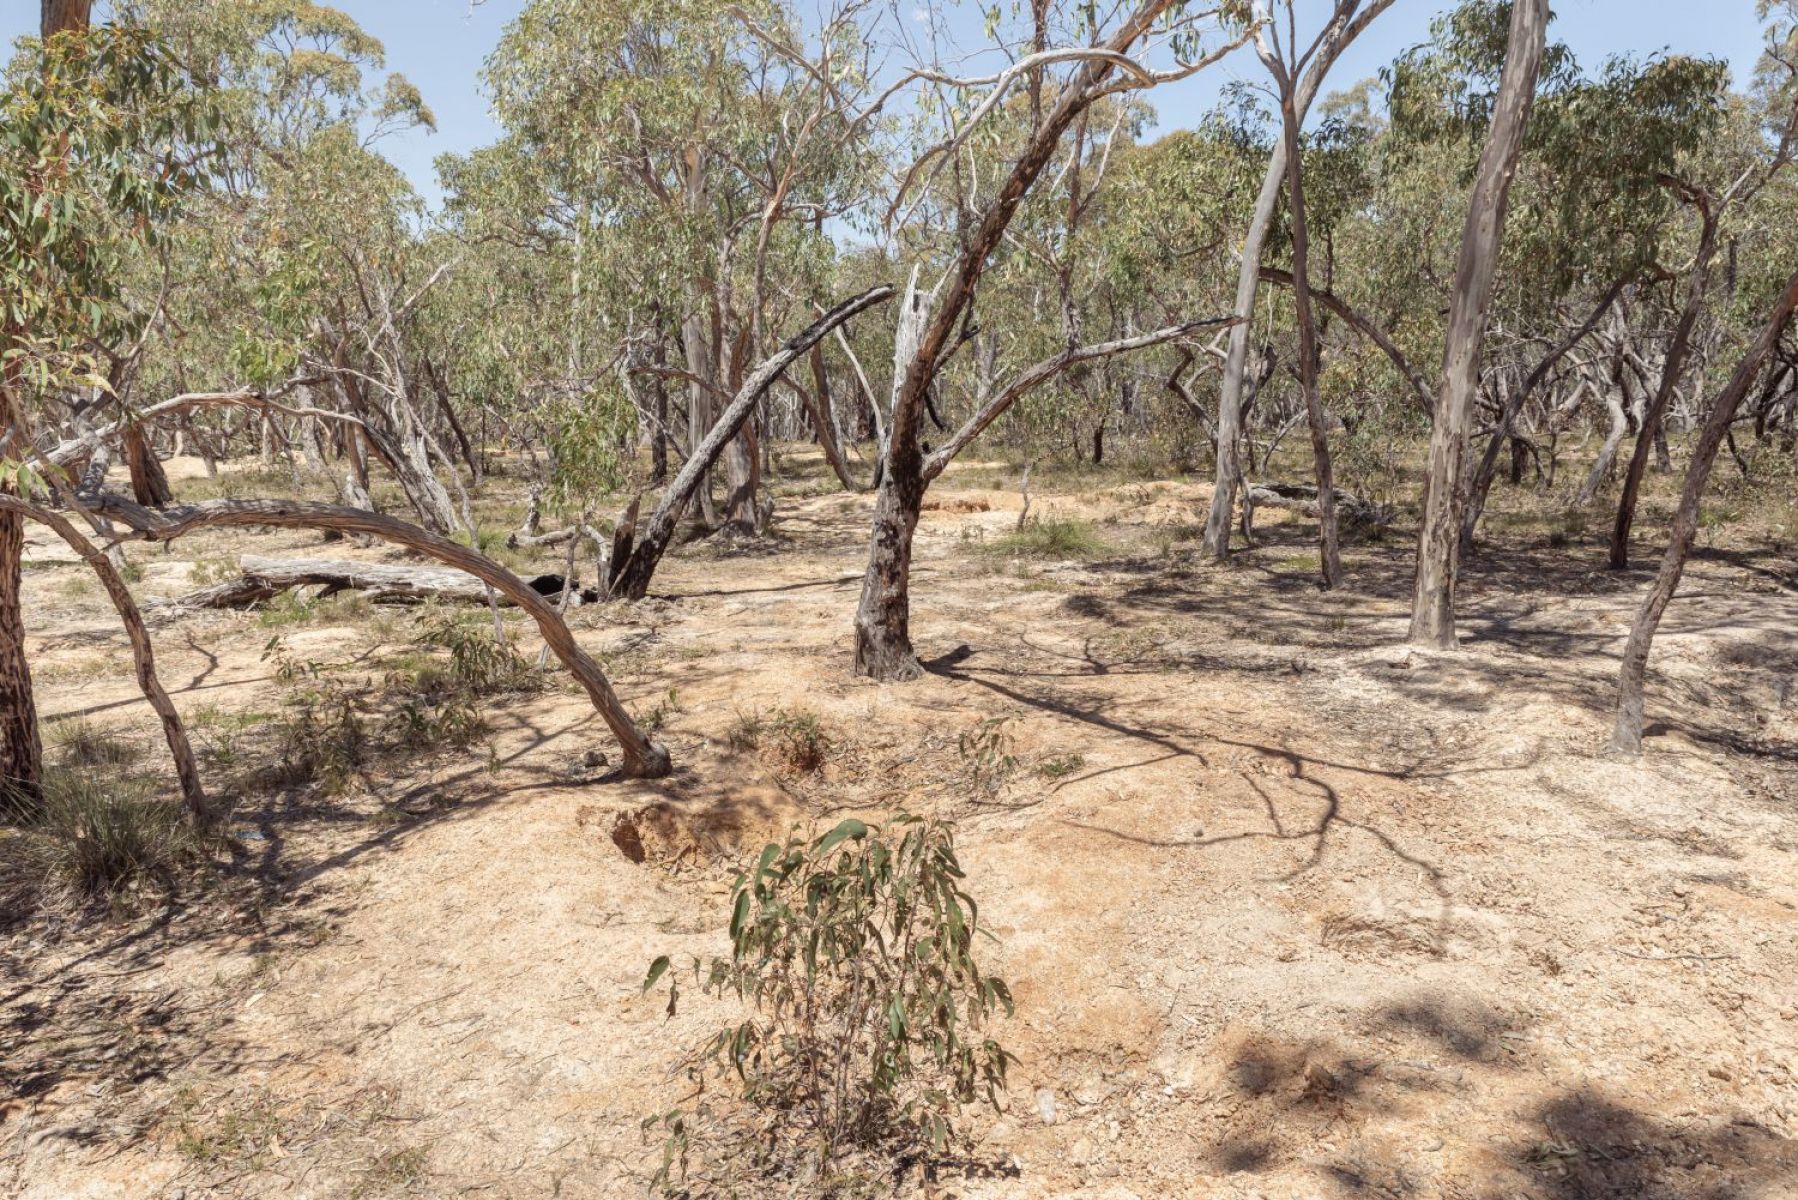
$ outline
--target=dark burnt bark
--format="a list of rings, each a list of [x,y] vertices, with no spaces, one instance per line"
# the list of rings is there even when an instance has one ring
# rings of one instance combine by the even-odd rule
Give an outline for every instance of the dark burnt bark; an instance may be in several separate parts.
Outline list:
[[[150,506],[161,506],[174,502],[174,494],[145,430],[138,424],[132,424],[124,435],[126,459],[133,493],[138,503]]]
[[[874,516],[868,565],[855,619],[855,674],[879,680],[905,682],[923,674],[909,636],[909,573],[914,535],[926,485],[921,473],[921,459],[914,442],[912,455],[891,455],[878,492]]]

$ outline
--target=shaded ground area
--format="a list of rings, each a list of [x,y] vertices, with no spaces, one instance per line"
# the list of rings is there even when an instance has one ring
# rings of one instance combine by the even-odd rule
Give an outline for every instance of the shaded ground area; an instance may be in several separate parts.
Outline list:
[[[338,797],[303,788],[248,798],[234,820],[237,864],[211,894],[158,918],[57,942],[16,931],[0,958],[0,1190],[25,1196],[638,1196],[654,1155],[637,1123],[683,1096],[677,1060],[725,1015],[690,1003],[672,1020],[637,991],[650,958],[719,950],[731,864],[792,825],[904,807],[958,817],[973,888],[998,939],[987,955],[1020,1004],[1001,1037],[1022,1058],[1007,1112],[968,1114],[991,1174],[941,1181],[958,1197],[1420,1197],[1693,1200],[1798,1196],[1798,617],[1790,556],[1701,555],[1657,645],[1650,711],[1661,729],[1639,764],[1602,758],[1616,655],[1645,574],[1610,575],[1589,541],[1550,549],[1512,538],[1469,565],[1463,652],[1431,656],[1401,648],[1410,540],[1354,547],[1346,591],[1316,592],[1307,525],[1265,521],[1262,547],[1219,569],[1190,557],[1195,486],[1115,483],[1036,498],[1039,511],[1091,520],[1105,551],[1064,563],[995,554],[1018,497],[962,485],[923,519],[914,632],[930,673],[910,686],[852,680],[849,627],[865,541],[866,499],[825,494],[788,500],[772,547],[691,546],[670,561],[650,602],[579,612],[582,641],[603,656],[634,710],[659,722],[682,770],[660,784],[591,784],[580,759],[604,734],[578,695],[558,689],[494,702],[492,748],[382,766]],[[29,575],[45,711],[148,726],[99,602],[71,591],[72,565],[43,564]],[[166,677],[184,711],[272,712],[284,688],[263,657],[267,618],[230,614],[165,621],[156,632]],[[374,671],[408,642],[412,616],[327,608],[276,628],[288,648],[344,672]],[[831,752],[816,774],[726,744],[735,721],[777,710],[815,713]],[[190,588],[190,561],[139,551],[151,595]],[[300,536],[232,535],[188,553],[304,552]],[[215,770],[224,724],[201,721]]]

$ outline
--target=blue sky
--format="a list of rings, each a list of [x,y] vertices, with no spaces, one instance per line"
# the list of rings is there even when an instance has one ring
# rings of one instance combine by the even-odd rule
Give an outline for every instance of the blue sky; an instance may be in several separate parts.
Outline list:
[[[487,0],[471,8],[469,0],[335,0],[386,46],[388,66],[415,82],[438,119],[438,133],[415,132],[390,138],[384,148],[434,203],[438,195],[432,161],[444,151],[463,152],[493,141],[499,134],[479,89],[477,72],[505,26],[524,6],[525,0]],[[1556,16],[1550,35],[1569,44],[1582,64],[1594,64],[1615,53],[1647,54],[1662,50],[1720,57],[1730,62],[1739,84],[1747,79],[1760,50],[1761,34],[1753,0],[1552,0]],[[1345,55],[1331,75],[1334,88],[1346,87],[1376,72],[1399,51],[1426,38],[1430,18],[1450,5],[1440,0],[1398,0]],[[1153,101],[1164,129],[1192,124],[1214,102],[1221,88],[1232,80],[1261,78],[1260,65],[1244,52],[1193,79],[1155,91]],[[39,0],[0,0],[0,40],[35,32]],[[1325,0],[1301,0],[1300,16],[1311,15],[1314,30]],[[967,23],[977,34],[978,24],[970,15]]]

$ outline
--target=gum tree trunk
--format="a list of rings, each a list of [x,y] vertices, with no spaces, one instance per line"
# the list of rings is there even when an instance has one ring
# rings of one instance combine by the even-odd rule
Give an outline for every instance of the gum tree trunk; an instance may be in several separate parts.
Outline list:
[[[1547,0],[1514,0],[1506,57],[1492,122],[1473,185],[1455,278],[1445,342],[1443,380],[1432,430],[1409,640],[1415,644],[1450,650],[1456,646],[1454,595],[1458,571],[1461,517],[1466,498],[1467,443],[1510,184],[1531,106],[1546,40]]]
[[[29,664],[25,650],[25,634],[22,611],[22,562],[25,534],[23,514],[10,507],[0,511],[0,800],[10,794],[15,802],[36,803],[41,783],[42,749]],[[0,434],[22,439],[24,427],[17,411],[13,380],[0,378]],[[22,457],[24,452],[7,445],[0,453],[0,458]],[[17,494],[11,483],[0,483],[0,494]]]
[[[1317,492],[1320,556],[1320,584],[1325,589],[1336,587],[1341,575],[1338,518],[1326,422],[1318,389],[1318,340],[1309,281],[1308,240],[1297,117],[1290,91],[1290,81],[1281,68],[1278,73],[1285,99],[1282,105],[1283,136],[1287,151],[1287,173],[1293,265],[1293,290],[1299,335],[1299,371],[1313,452]]]
[[[1798,304],[1798,271],[1787,281],[1762,332],[1741,359],[1726,386],[1714,402],[1693,452],[1672,526],[1669,543],[1656,576],[1633,623],[1620,665],[1617,709],[1610,750],[1631,756],[1641,752],[1644,720],[1646,666],[1658,624],[1676,592],[1696,532],[1700,506],[1710,471],[1742,400]]]

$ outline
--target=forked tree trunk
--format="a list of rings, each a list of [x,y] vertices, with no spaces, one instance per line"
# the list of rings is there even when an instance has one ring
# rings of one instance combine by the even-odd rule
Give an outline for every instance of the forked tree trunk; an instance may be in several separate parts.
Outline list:
[[[1692,334],[1706,298],[1718,237],[1718,217],[1714,201],[1704,192],[1687,188],[1687,194],[1699,211],[1701,223],[1699,246],[1689,282],[1687,298],[1669,344],[1657,390],[1646,407],[1625,476],[1611,535],[1608,563],[1612,570],[1622,570],[1628,567],[1629,539],[1641,484],[1651,451],[1658,445],[1664,445],[1663,421],[1688,357]]]
[[[1491,126],[1472,188],[1454,284],[1445,340],[1443,381],[1431,436],[1410,633],[1412,643],[1450,650],[1456,646],[1454,599],[1459,563],[1461,517],[1465,503],[1467,447],[1482,350],[1510,186],[1545,47],[1548,0],[1514,0],[1506,57]]]
[[[866,309],[891,297],[892,286],[883,284],[837,306],[784,344],[776,353],[756,367],[704,437],[698,443],[648,519],[624,564],[614,564],[615,576],[614,594],[625,598],[642,599],[683,511],[702,489],[704,478],[727,444],[731,443],[763,394],[788,367],[837,326]]]
[[[9,495],[0,494],[0,507],[8,516],[29,517],[51,529],[94,569],[112,602],[131,643],[137,682],[147,702],[159,717],[187,807],[195,823],[203,828],[211,823],[214,815],[205,794],[194,755],[178,712],[156,676],[152,644],[139,610],[125,582],[103,552],[65,518],[51,511]]]
[[[1623,654],[1620,670],[1616,717],[1610,748],[1617,753],[1638,754],[1641,750],[1644,719],[1646,666],[1658,624],[1676,592],[1696,531],[1701,502],[1711,468],[1745,394],[1798,304],[1798,271],[1787,281],[1761,333],[1742,358],[1721,394],[1716,397],[1691,457],[1680,501],[1672,523],[1669,543],[1658,572],[1634,620]]]
[[[113,496],[104,496],[96,506],[102,514],[120,521],[145,539],[165,543],[197,529],[226,526],[331,529],[378,538],[411,549],[473,575],[533,617],[544,640],[585,691],[621,747],[625,774],[648,779],[666,775],[672,767],[666,749],[642,733],[617,697],[602,669],[580,646],[552,604],[499,563],[476,551],[423,528],[389,517],[353,509],[301,501],[263,500],[215,500],[160,510],[149,510]]]
[[[1220,560],[1227,557],[1236,491],[1241,481],[1240,440],[1243,435],[1244,391],[1252,318],[1260,280],[1261,258],[1286,173],[1286,146],[1283,138],[1275,143],[1242,246],[1234,312],[1243,323],[1231,331],[1221,384],[1217,425],[1215,483],[1203,541],[1211,555]],[[1390,6],[1394,0],[1372,0],[1357,17],[1360,0],[1337,0],[1330,22],[1319,39],[1310,65],[1296,84],[1294,107],[1301,125],[1325,77],[1337,57],[1373,19]]]

